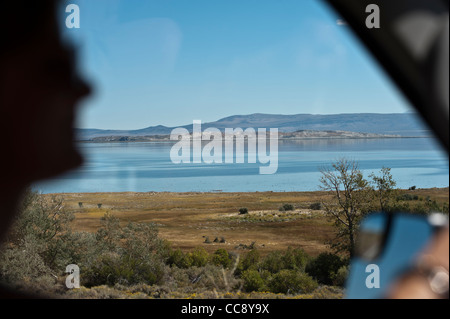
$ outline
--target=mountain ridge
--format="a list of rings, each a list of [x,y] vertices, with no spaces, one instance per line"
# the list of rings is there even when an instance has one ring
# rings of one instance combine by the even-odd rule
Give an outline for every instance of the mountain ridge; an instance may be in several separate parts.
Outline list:
[[[291,115],[275,114],[254,113],[246,115],[233,115],[222,118],[216,121],[202,123],[202,131],[212,126],[222,131],[226,128],[240,128],[245,129],[249,127],[256,128],[278,128],[279,132],[287,133],[294,132],[301,130],[320,131],[343,131],[361,133],[370,133],[384,135],[398,135],[402,137],[423,137],[432,135],[430,131],[416,114],[412,113],[352,113],[330,114],[295,114]],[[76,129],[76,134],[77,140],[84,141],[99,137],[115,136],[132,137],[158,135],[169,135],[175,127],[170,127],[162,125],[157,125],[135,130],[114,130],[92,129]],[[185,128],[192,132],[192,123],[177,127]]]

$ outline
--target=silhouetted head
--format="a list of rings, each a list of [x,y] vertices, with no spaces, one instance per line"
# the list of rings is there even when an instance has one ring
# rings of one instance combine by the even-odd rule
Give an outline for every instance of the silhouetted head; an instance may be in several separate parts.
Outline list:
[[[77,104],[81,98],[89,94],[89,87],[75,74],[74,53],[62,44],[56,17],[57,2],[52,0],[26,1],[11,0],[0,2],[0,136],[2,140],[2,150],[0,158],[0,190],[3,209],[0,207],[0,238],[5,230],[5,226],[13,213],[6,208],[10,206],[5,200],[15,201],[15,194],[37,180],[48,178],[64,172],[81,164],[81,157],[74,144],[73,128]]]

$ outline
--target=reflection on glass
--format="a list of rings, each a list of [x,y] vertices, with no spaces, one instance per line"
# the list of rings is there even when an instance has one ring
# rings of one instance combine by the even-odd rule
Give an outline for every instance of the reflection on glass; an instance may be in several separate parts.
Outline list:
[[[367,217],[361,224],[361,234],[358,238],[359,241],[357,254],[353,259],[350,266],[350,273],[347,281],[346,290],[347,288],[346,297],[349,299],[367,299],[384,298],[389,288],[392,284],[403,272],[411,267],[415,261],[418,254],[429,241],[435,230],[447,222],[447,218],[433,216],[433,218],[406,213],[397,213],[389,215],[381,213],[377,213]],[[374,289],[366,285],[366,280],[370,273],[368,270],[371,265],[376,265],[379,270],[380,278],[379,288]]]
[[[386,214],[378,213],[370,216],[364,220],[360,227],[360,231],[358,235],[356,250],[356,255],[366,260],[371,261],[375,260],[382,252],[386,230],[388,218]]]

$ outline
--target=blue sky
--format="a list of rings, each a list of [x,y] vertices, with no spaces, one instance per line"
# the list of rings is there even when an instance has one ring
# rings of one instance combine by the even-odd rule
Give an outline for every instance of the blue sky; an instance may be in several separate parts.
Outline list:
[[[94,95],[84,102],[78,122],[78,127],[110,129],[136,129],[156,125],[177,126],[191,123],[195,119],[210,122],[230,115],[255,113],[288,114],[306,113],[323,114],[363,112],[393,113],[410,111],[408,104],[351,33],[347,26],[338,25],[334,13],[319,0],[81,0],[69,2],[80,5],[80,29],[65,29],[64,33],[79,47],[80,70],[94,87]]]

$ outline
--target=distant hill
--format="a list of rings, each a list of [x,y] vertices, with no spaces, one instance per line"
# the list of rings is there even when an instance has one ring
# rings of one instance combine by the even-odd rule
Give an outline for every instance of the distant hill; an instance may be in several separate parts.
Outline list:
[[[278,128],[279,132],[293,132],[306,130],[311,131],[341,131],[361,133],[369,133],[385,135],[396,135],[408,137],[415,136],[430,136],[431,132],[422,122],[420,118],[414,113],[394,113],[390,114],[368,113],[355,113],[323,115],[303,114],[289,115],[267,114],[256,113],[248,115],[237,115],[226,117],[214,122],[202,123],[202,131],[212,126],[221,130],[228,128],[235,128],[239,127],[243,129],[250,127],[255,128]],[[136,130],[111,130],[89,129],[77,129],[76,132],[78,140],[89,140],[100,137],[111,137],[115,136],[128,137],[150,136],[157,135],[168,135],[176,127],[169,127],[158,125]],[[192,124],[188,124],[183,126],[180,126],[192,131]]]

